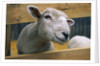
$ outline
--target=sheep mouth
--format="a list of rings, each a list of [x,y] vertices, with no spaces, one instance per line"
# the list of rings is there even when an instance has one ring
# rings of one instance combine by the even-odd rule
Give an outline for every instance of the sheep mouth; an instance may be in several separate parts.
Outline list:
[[[58,37],[55,35],[56,39],[57,39],[62,42],[66,42],[68,40],[63,39],[65,38],[62,39]]]

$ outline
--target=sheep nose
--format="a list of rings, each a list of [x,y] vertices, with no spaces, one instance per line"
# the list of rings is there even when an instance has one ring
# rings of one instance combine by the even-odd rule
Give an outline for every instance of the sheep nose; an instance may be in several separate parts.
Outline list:
[[[64,32],[61,33],[64,35],[64,36],[67,41],[68,38],[68,34]]]

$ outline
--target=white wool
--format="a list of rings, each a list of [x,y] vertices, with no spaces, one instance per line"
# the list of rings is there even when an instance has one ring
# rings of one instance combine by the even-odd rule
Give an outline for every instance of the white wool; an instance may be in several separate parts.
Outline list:
[[[77,48],[86,47],[90,47],[90,39],[84,36],[75,36],[69,41],[68,48]]]
[[[24,28],[23,29],[20,34],[17,41],[17,47],[19,54],[34,53],[47,51],[52,50],[54,50],[54,47],[51,41],[57,42],[58,43],[63,44],[68,40],[70,33],[70,27],[67,21],[68,20],[67,16],[64,12],[57,10],[53,8],[47,8],[47,9],[42,12],[44,13],[40,13],[39,9],[37,7],[30,5],[32,6],[28,6],[28,8],[27,8],[29,13],[30,13],[31,16],[37,18],[37,22],[33,23],[32,23],[28,25]],[[74,23],[74,21],[71,22]]]

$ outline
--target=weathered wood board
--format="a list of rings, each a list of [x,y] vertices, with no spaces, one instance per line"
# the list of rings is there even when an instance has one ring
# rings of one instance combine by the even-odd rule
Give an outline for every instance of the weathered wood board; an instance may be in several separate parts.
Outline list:
[[[13,40],[15,41],[11,41],[10,43],[10,47],[12,54],[11,52],[11,56],[17,56],[17,47],[16,43],[17,45],[17,40]],[[54,48],[54,50],[62,50],[67,49],[68,45],[68,40],[66,43],[62,45],[57,43],[53,42]]]
[[[91,4],[89,3],[59,3],[53,4],[55,3],[52,4],[48,3],[50,4],[45,3],[47,4],[8,4],[7,7],[7,22],[6,20],[7,24],[14,24],[18,23],[33,22],[37,20],[33,18],[32,18],[27,11],[27,5],[33,5],[37,6],[40,10],[41,12],[45,9],[50,7],[51,8],[55,8],[64,12],[70,17],[68,18],[73,18],[86,17],[91,16]]]
[[[48,60],[46,59],[50,60],[48,59],[54,60],[52,59],[57,60],[90,60],[90,48],[73,48],[75,49],[70,49],[55,51],[50,51],[41,53],[31,54],[26,54],[15,56],[6,56],[6,59],[44,59]]]

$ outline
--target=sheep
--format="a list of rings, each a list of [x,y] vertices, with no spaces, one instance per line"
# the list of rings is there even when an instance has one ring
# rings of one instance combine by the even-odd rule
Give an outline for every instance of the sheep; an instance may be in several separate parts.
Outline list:
[[[40,12],[38,8],[38,7],[32,5],[28,5],[27,8],[28,11],[31,16],[37,19],[37,21],[28,25],[24,27],[20,34],[18,38],[17,43],[18,54],[25,54],[38,53],[46,51],[50,51],[54,50],[54,47],[52,41],[56,42],[60,44],[64,44],[67,40],[68,41],[70,33],[70,27],[74,24],[74,20],[73,19],[69,19],[65,13],[54,8],[49,8],[45,9],[41,14]]]
[[[68,48],[79,48],[86,47],[90,47],[90,39],[85,36],[80,36],[79,35],[72,37],[73,38],[69,41],[68,45]]]

